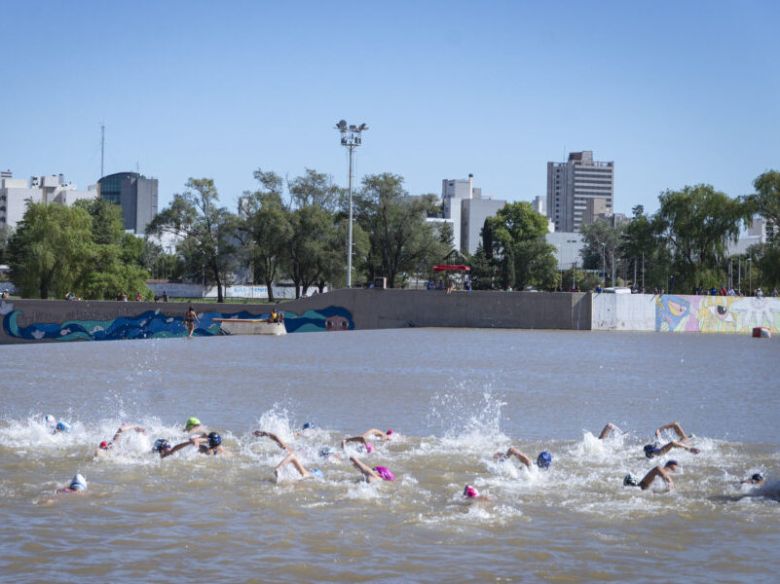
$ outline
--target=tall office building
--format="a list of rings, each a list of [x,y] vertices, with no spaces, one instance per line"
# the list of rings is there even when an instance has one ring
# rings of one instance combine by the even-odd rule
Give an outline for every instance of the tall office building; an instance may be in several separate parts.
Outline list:
[[[556,231],[571,232],[579,232],[582,225],[593,222],[594,216],[600,213],[611,213],[613,209],[614,187],[614,162],[602,162],[594,161],[592,151],[570,152],[567,162],[560,163],[548,162],[547,169],[547,216],[554,222]]]
[[[121,205],[124,229],[139,234],[143,234],[147,226],[158,212],[158,180],[154,178],[148,178],[132,171],[108,175],[98,180],[99,198]]]

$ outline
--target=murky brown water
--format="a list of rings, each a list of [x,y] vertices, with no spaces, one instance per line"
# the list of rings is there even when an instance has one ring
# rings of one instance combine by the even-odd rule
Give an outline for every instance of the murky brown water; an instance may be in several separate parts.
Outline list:
[[[673,580],[774,581],[780,565],[780,502],[738,486],[739,479],[759,470],[769,478],[764,494],[777,496],[780,489],[780,342],[733,336],[509,331],[406,330],[292,335],[282,338],[216,338],[0,347],[0,580],[7,581],[364,581]],[[658,425],[679,419],[703,453],[673,452],[682,465],[674,493],[644,492],[622,487],[622,476],[652,468],[641,449]],[[363,459],[393,469],[396,482],[365,485],[348,463],[321,461],[318,450],[371,427],[395,429],[396,437]],[[204,457],[188,449],[162,461],[149,452],[154,439],[184,440],[183,421],[192,414],[221,433],[232,457]],[[288,439],[308,465],[322,468],[325,478],[301,481],[288,471],[275,483],[273,469],[283,451],[250,433],[261,426]],[[491,454],[513,443],[534,457],[545,448],[555,457],[550,471],[520,469],[516,462],[493,462]],[[95,445],[111,436],[121,421],[143,423],[148,432],[128,435],[108,457],[94,458]],[[87,495],[53,495],[77,470],[89,480]],[[68,434],[51,434],[42,417],[50,413],[73,424]],[[459,494],[471,482],[491,500],[469,507]],[[608,420],[629,432],[604,442],[593,438]],[[308,421],[318,428],[295,437],[294,432]]]

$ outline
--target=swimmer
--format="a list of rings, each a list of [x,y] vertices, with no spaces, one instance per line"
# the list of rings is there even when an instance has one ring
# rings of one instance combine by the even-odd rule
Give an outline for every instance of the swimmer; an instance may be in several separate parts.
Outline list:
[[[88,484],[85,478],[81,474],[77,473],[73,478],[67,487],[64,487],[56,490],[56,494],[80,494],[84,493],[87,489]]]
[[[598,438],[603,440],[608,437],[614,432],[623,433],[621,429],[614,424],[609,421],[604,427],[598,437]]]
[[[329,461],[341,461],[342,459],[335,449],[328,446],[323,446],[318,452],[318,456],[324,460]]]
[[[529,469],[531,468],[532,464],[530,457],[515,447],[511,447],[504,453],[500,452],[496,452],[493,457],[495,461],[504,461],[509,459],[514,456]],[[552,455],[547,451],[541,451],[537,457],[536,464],[538,467],[546,470],[551,466],[552,460]]]
[[[361,472],[365,481],[369,483],[375,480],[395,481],[395,476],[387,467],[381,466],[369,467],[357,458],[351,455],[350,460],[355,467]]]
[[[201,422],[197,417],[189,417],[185,423],[184,431],[190,433],[198,433],[202,434],[202,437],[206,437],[208,432],[208,428],[204,425]]]
[[[206,438],[207,442],[205,445],[200,443],[205,439],[202,437],[195,437],[190,440],[191,443],[198,448],[199,453],[207,455],[212,455],[227,454],[222,444],[222,438],[217,432],[210,432]]]
[[[46,425],[50,428],[53,434],[62,433],[66,433],[71,431],[71,426],[69,423],[62,421],[57,421],[53,415],[49,414],[45,416],[45,421]]]
[[[342,449],[345,449],[347,443],[357,442],[362,444],[367,454],[369,454],[373,452],[375,448],[371,442],[369,442],[369,438],[377,438],[383,441],[390,440],[395,431],[389,428],[386,432],[373,428],[363,433],[362,435],[345,438],[341,443]]]
[[[741,481],[740,484],[746,484],[756,486],[762,485],[765,481],[765,476],[761,473],[755,473],[748,478]]]
[[[661,426],[655,431],[656,438],[661,439],[661,432],[665,430],[673,430],[677,435],[680,442],[686,442],[691,438],[684,431],[680,424],[675,421]]]
[[[645,455],[648,459],[664,455],[674,448],[678,448],[686,450],[695,455],[700,453],[699,449],[685,445],[681,442],[673,440],[662,446],[657,443],[644,445],[644,451]]]
[[[194,438],[182,443],[173,446],[166,440],[161,438],[156,440],[152,448],[152,452],[159,453],[160,459],[167,457],[188,446],[195,445]]]
[[[671,473],[676,472],[678,468],[678,463],[674,460],[670,460],[663,467],[657,466],[650,470],[640,482],[634,475],[629,474],[624,477],[623,484],[625,486],[638,487],[642,490],[647,490],[658,476],[667,484],[670,490],[674,488],[674,484],[671,478]]]
[[[277,482],[279,478],[279,473],[282,468],[288,464],[291,464],[299,473],[302,479],[311,478],[323,478],[324,476],[323,472],[318,468],[314,468],[309,471],[302,463],[296,453],[290,451],[286,457],[275,467],[274,474]]]
[[[253,435],[257,437],[268,437],[278,445],[280,449],[286,450],[292,453],[292,449],[281,439],[277,435],[273,433],[259,430],[253,432]]]
[[[119,427],[115,433],[111,441],[103,441],[102,440],[96,453],[97,456],[104,454],[112,448],[116,442],[117,443],[124,433],[132,430],[138,433],[144,433],[147,431],[142,426],[133,424],[126,424]]]

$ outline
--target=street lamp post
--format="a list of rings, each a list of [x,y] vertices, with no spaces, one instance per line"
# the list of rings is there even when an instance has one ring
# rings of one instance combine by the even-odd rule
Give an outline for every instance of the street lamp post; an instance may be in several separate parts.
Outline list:
[[[349,203],[348,235],[347,252],[347,267],[346,284],[347,288],[351,288],[352,284],[352,261],[353,239],[353,197],[352,193],[353,171],[353,151],[362,144],[361,132],[368,130],[368,126],[364,122],[358,126],[354,125],[350,125],[344,120],[340,120],[335,127],[341,133],[341,145],[347,148],[349,155],[349,172],[348,181]]]
[[[749,296],[753,296],[752,282],[752,269],[751,271],[752,263],[752,258],[748,257],[750,258],[747,258],[748,266],[749,286],[748,290],[748,294]]]

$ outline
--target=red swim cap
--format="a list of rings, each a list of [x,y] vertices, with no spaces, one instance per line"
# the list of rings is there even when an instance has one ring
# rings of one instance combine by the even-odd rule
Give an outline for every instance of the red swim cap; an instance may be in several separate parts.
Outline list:
[[[104,450],[108,450],[109,448],[109,443],[105,440],[100,443],[99,448]]]

